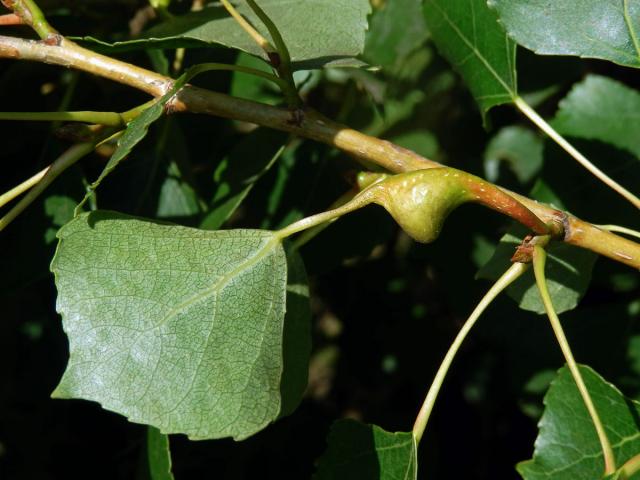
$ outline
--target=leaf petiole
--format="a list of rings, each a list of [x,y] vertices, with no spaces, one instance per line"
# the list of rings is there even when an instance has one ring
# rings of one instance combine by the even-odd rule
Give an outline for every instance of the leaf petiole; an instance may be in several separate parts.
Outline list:
[[[23,182],[1,195],[0,196],[0,208],[30,189],[40,181],[47,173],[51,166],[50,164],[49,166],[45,168],[39,172]]]
[[[615,225],[596,225],[597,227],[610,232],[615,232],[624,234],[638,238],[640,238],[640,232],[626,227]]]
[[[546,252],[542,246],[538,245],[534,245],[533,258],[533,265],[536,282],[547,314],[557,340],[564,356],[567,364],[591,418],[600,442],[605,463],[605,474],[611,474],[615,472],[615,459],[611,445],[601,420],[589,393],[571,350],[571,349],[559,319],[554,309],[547,285],[545,273],[546,257]]]
[[[7,226],[19,215],[64,171],[83,157],[94,150],[96,142],[84,142],[72,146],[52,163],[46,170],[46,172],[24,197],[8,212],[0,220],[0,232]]]
[[[423,435],[440,390],[449,369],[455,357],[466,337],[480,316],[498,295],[507,287],[528,270],[530,264],[520,263],[514,263],[494,284],[485,295],[465,322],[449,348],[436,374],[417,417],[413,427],[413,433],[416,443],[419,443]]]
[[[626,199],[636,207],[640,209],[640,199],[635,195],[612,179],[605,173],[597,167],[581,153],[540,116],[540,115],[519,96],[513,98],[514,105],[537,126],[587,170],[606,185]]]

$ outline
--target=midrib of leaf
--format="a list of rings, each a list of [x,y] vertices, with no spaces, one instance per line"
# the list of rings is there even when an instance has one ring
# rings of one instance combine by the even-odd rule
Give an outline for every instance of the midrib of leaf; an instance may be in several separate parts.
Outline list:
[[[232,280],[240,274],[260,262],[272,249],[280,241],[277,237],[273,237],[263,245],[263,246],[256,254],[242,262],[232,270],[226,273],[210,287],[187,299],[185,301],[171,309],[154,328],[164,324],[170,319],[181,312],[183,310],[216,293],[223,288]]]
[[[634,25],[630,16],[628,8],[629,4],[629,0],[623,0],[623,13],[626,25],[633,43],[635,49],[639,59],[640,59],[640,42],[635,31]]]
[[[432,0],[432,4],[438,9],[446,21],[465,44],[478,58],[490,73],[511,96],[515,98],[516,94],[515,91],[511,89],[497,72],[493,68],[487,60],[476,47],[464,34],[450,18],[444,10],[438,5],[437,1]],[[475,12],[473,9],[473,0],[470,1],[474,31],[475,33]],[[507,56],[509,60],[509,66],[510,76],[513,78],[511,62],[511,57],[507,51]],[[508,49],[509,41],[506,42]],[[505,32],[505,37],[508,39]]]

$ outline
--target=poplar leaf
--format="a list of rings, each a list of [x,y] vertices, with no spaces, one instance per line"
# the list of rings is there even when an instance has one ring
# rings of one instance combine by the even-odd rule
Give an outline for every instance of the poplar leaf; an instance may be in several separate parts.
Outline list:
[[[58,231],[59,245],[52,266],[59,294],[57,304],[70,345],[70,359],[62,379],[52,395],[57,398],[81,398],[98,402],[105,408],[125,415],[132,421],[152,425],[165,433],[183,433],[196,440],[231,436],[239,440],[254,434],[280,416],[283,403],[281,388],[283,373],[283,336],[287,282],[287,260],[281,242],[272,232],[253,230],[206,231],[151,222],[111,212],[97,211],[76,218]]]

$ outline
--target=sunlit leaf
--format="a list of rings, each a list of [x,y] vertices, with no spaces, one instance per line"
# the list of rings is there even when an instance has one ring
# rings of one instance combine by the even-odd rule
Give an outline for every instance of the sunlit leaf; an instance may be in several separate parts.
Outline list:
[[[518,471],[525,480],[590,480],[603,478],[604,464],[600,443],[593,424],[572,376],[568,368],[564,366],[559,372],[556,378],[552,383],[544,399],[545,410],[539,424],[539,433],[535,445],[534,459],[518,464]],[[638,422],[640,415],[640,403],[624,397],[616,387],[607,382],[588,366],[580,366],[581,372],[612,446],[618,466],[640,453],[640,426]]]
[[[516,44],[508,38],[502,27],[498,22],[496,13],[489,9],[485,0],[424,0],[424,12],[429,30],[439,50],[462,76],[481,109],[483,115],[494,106],[511,102],[516,95],[517,90],[516,73]]]
[[[630,0],[489,0],[489,4],[498,11],[501,21],[511,36],[520,44],[540,54],[567,55],[605,59],[622,65],[640,67],[640,41],[638,37],[640,30],[640,2]]]

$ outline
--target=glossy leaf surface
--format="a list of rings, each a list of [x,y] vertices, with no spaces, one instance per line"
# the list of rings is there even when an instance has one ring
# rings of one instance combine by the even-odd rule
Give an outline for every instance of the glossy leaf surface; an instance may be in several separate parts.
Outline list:
[[[604,464],[600,444],[593,424],[574,381],[567,367],[563,367],[559,372],[556,378],[552,383],[544,399],[545,410],[539,424],[539,434],[535,444],[533,459],[519,464],[518,471],[525,480],[590,480],[604,477]],[[586,384],[613,448],[616,461],[619,466],[640,452],[640,426],[638,420],[640,413],[640,403],[627,398],[614,386],[606,381],[589,367],[581,365],[580,369]]]
[[[501,24],[505,25],[510,36],[523,46],[539,54],[568,55],[605,59],[623,65],[640,67],[640,42],[637,35],[640,30],[640,2],[631,0],[489,0],[489,4],[499,12]]]
[[[428,27],[439,50],[462,76],[484,114],[494,106],[511,102],[517,92],[516,69],[516,44],[511,40],[498,22],[495,12],[489,9],[485,0],[424,0],[424,12]]]

